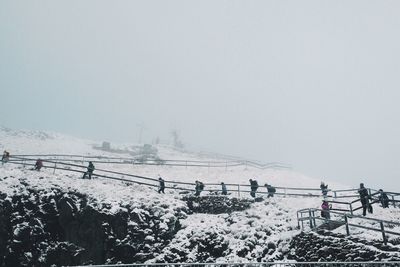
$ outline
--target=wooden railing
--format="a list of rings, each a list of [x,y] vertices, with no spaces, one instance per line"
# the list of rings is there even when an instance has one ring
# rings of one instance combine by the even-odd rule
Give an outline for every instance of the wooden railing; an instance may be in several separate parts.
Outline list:
[[[159,183],[158,179],[156,178],[142,176],[96,168],[92,176],[97,177],[116,180],[133,183],[154,187],[158,187]],[[43,168],[52,170],[54,174],[58,170],[73,172],[82,174],[86,172],[87,166],[78,164],[68,163],[61,161],[57,161],[42,159],[44,165]],[[321,197],[320,189],[316,188],[277,187],[274,195],[308,197]],[[245,184],[225,183],[230,194],[235,194],[239,197],[244,194],[248,194],[251,192],[249,184]],[[195,183],[191,183],[169,180],[165,180],[166,188],[177,190],[194,191]],[[26,156],[22,157],[18,156],[11,156],[9,163],[21,165],[25,167],[33,167],[36,161],[37,160]],[[221,192],[221,183],[205,183],[205,191],[213,193]],[[260,186],[255,194],[262,196],[268,194],[267,190],[264,186]]]
[[[116,164],[139,165],[175,166],[176,167],[194,167],[217,168],[225,168],[226,170],[229,168],[241,166],[246,167],[251,167],[259,169],[290,169],[291,167],[282,163],[275,162],[265,163],[260,163],[255,161],[243,160],[210,161],[194,160],[161,159],[157,158],[149,158],[145,159],[141,157],[119,157],[97,156],[80,155],[60,154],[18,154],[14,157],[27,158],[39,158],[47,160],[62,162],[71,162],[75,163],[79,162],[84,163],[91,161],[94,163],[109,163]]]
[[[12,155],[9,162],[26,166],[33,166],[37,158],[41,158],[45,164],[44,168],[52,168],[54,173],[57,170],[63,170],[81,173],[85,172],[87,167],[83,164],[89,161],[96,163],[109,163],[132,164],[126,161],[133,159],[127,158],[115,157],[89,156],[58,154],[47,154],[43,155]],[[158,179],[154,178],[100,169],[96,169],[94,176],[111,179],[158,187]],[[328,190],[329,194],[328,197],[336,199],[329,202],[348,206],[345,208],[335,208],[339,211],[354,212],[362,207],[352,208],[359,199],[354,200],[350,202],[340,201],[337,199],[354,198],[358,198],[357,189],[342,189],[340,190]],[[321,197],[321,188],[284,187],[276,186],[276,191],[275,195],[279,195],[311,197]],[[238,197],[242,194],[251,192],[249,184],[242,184],[226,183],[227,188],[230,193],[235,193]],[[191,183],[175,181],[166,181],[167,187],[173,189],[194,191],[195,184]],[[205,183],[206,187],[205,190],[213,193],[222,191],[220,183]],[[400,193],[391,192],[387,192],[391,199],[389,201],[395,206],[400,200],[395,198],[400,197]],[[268,194],[265,187],[260,186],[256,194],[263,195]],[[201,161],[184,161],[176,160],[176,162],[188,162],[190,166],[198,166],[190,163],[203,162]],[[377,192],[377,190],[371,189],[367,189],[371,192]],[[238,166],[232,164],[228,166]],[[111,178],[110,174],[114,175]]]
[[[297,211],[298,228],[304,230],[305,228],[304,223],[308,224],[310,229],[312,230],[316,229],[318,225],[317,221],[321,221],[321,224],[338,223],[345,225],[347,236],[351,235],[350,226],[366,230],[375,231],[381,232],[382,238],[384,243],[387,244],[387,234],[395,235],[400,237],[400,232],[397,232],[390,230],[394,226],[400,226],[400,223],[398,222],[383,220],[361,216],[354,215],[346,213],[329,210],[330,211],[323,211],[333,215],[338,215],[339,219],[328,219],[324,218],[320,215],[323,210],[319,209],[311,208],[306,209],[302,209]],[[359,219],[365,222],[375,222],[379,223],[379,228],[372,227],[358,224],[351,223],[351,219]]]

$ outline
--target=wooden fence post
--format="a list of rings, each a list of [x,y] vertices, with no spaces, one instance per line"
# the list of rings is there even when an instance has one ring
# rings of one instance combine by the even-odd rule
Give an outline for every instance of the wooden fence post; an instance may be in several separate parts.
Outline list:
[[[336,200],[337,196],[337,192],[336,191],[332,191],[334,192],[334,197]]]
[[[351,215],[353,215],[353,212],[352,203],[349,203],[349,206]]]
[[[316,227],[316,223],[315,214],[315,210],[313,210],[312,213],[314,227]]]
[[[238,197],[240,197],[240,185],[238,183]]]
[[[396,207],[394,196],[393,194],[392,196],[393,206]]]
[[[57,163],[55,161],[54,167],[53,174],[55,174],[55,170],[56,170]]]
[[[385,233],[384,226],[382,221],[380,221],[381,230],[383,239],[385,246],[387,243],[386,234]]]
[[[300,229],[300,225],[299,216],[299,212],[296,212],[297,220],[298,225],[298,229]]]
[[[347,214],[344,214],[345,225],[346,227],[346,233],[348,237],[350,234],[348,222],[348,219]]]
[[[313,223],[312,218],[311,209],[309,209],[309,218],[310,228],[313,229],[314,227],[313,228]]]

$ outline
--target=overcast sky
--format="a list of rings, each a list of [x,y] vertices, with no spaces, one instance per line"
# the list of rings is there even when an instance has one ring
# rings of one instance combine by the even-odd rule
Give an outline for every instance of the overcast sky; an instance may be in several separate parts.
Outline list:
[[[140,123],[145,125],[143,136],[147,143],[157,136],[168,140],[171,129],[178,129],[185,143],[195,148],[268,161],[286,162],[303,173],[356,186],[362,181],[371,186],[400,191],[400,1],[282,1],[217,1],[98,1],[4,1],[0,2],[0,124],[13,128],[38,129],[56,131],[92,139],[137,142]]]

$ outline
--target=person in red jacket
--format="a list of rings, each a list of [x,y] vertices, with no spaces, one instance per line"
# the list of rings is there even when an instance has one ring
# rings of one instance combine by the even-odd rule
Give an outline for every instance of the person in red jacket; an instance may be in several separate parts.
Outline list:
[[[328,201],[324,200],[323,201],[323,202],[321,206],[321,217],[322,217],[329,220],[330,218],[330,211],[329,211],[332,207],[333,206],[329,205]]]

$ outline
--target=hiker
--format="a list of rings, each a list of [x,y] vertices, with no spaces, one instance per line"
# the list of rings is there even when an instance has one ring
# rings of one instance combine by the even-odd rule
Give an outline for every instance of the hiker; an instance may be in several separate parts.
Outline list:
[[[369,213],[372,213],[372,207],[369,202],[369,194],[367,189],[365,188],[363,183],[360,183],[360,187],[358,191],[358,192],[360,196],[360,200],[362,205],[363,211],[363,216],[366,216],[366,214],[367,208]]]
[[[276,192],[276,188],[271,185],[270,185],[266,183],[265,186],[267,188],[268,196],[266,197],[270,198],[268,197],[273,197],[275,192]]]
[[[329,205],[328,201],[324,200],[323,201],[321,207],[321,217],[322,217],[328,220],[330,219],[330,211],[329,211],[332,207],[333,206]]]
[[[222,191],[222,195],[227,195],[227,188],[225,184],[223,183],[225,182],[221,182]]]
[[[323,182],[321,182],[320,188],[323,196],[324,198],[327,197],[328,189],[328,185],[324,185],[326,184]]]
[[[251,190],[250,194],[252,197],[256,197],[256,194],[255,194],[258,188],[258,182],[255,180],[249,179],[250,184],[251,188]]]
[[[39,158],[36,162],[33,170],[35,170],[40,171],[40,170],[43,166],[43,161]]]
[[[9,161],[10,153],[8,151],[4,150],[2,157],[2,164],[7,163]]]
[[[389,206],[389,199],[386,193],[381,189],[379,189],[379,199],[381,203],[383,208],[388,208]]]
[[[165,183],[164,178],[163,180],[160,176],[159,178],[159,188],[158,193],[162,193],[161,192],[165,194],[164,189],[165,191]]]
[[[204,189],[204,184],[201,182],[196,180],[195,183],[195,196],[200,196],[201,191]]]
[[[83,176],[82,179],[85,179],[87,175],[89,176],[88,179],[91,179],[91,177],[95,168],[92,162],[90,161],[86,171]]]

